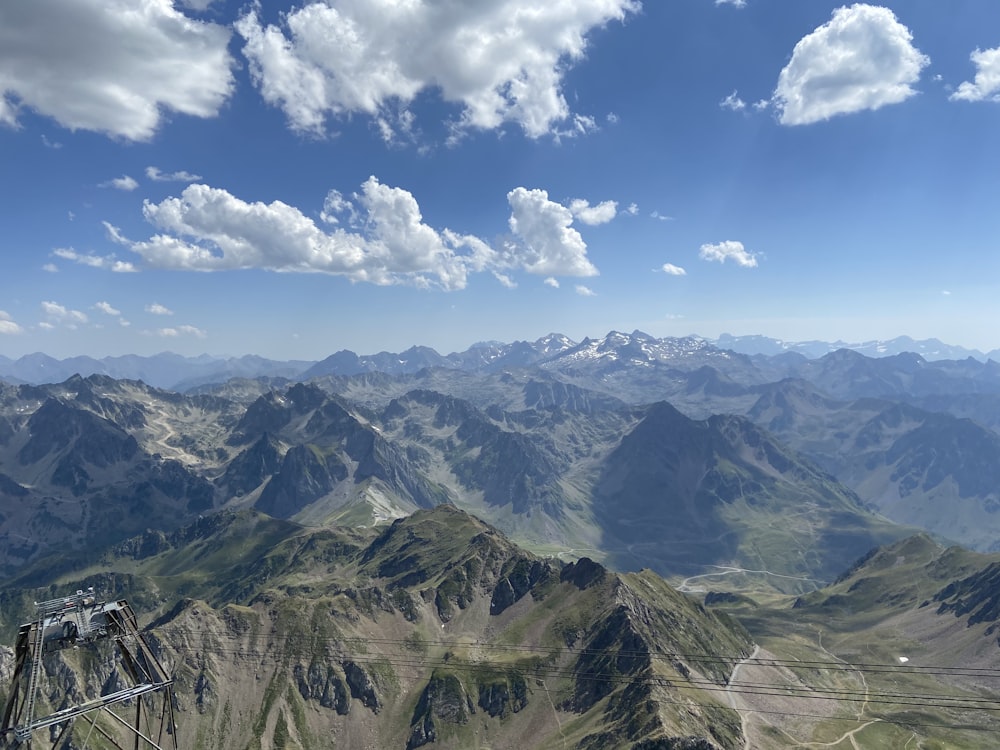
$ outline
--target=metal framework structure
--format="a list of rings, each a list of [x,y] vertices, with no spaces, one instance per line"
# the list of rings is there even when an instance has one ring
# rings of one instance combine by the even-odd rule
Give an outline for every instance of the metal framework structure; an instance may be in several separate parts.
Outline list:
[[[0,748],[32,749],[34,741],[40,747],[56,748],[68,733],[75,719],[89,719],[89,728],[82,748],[86,747],[95,732],[119,750],[126,750],[119,740],[98,723],[99,715],[105,714],[124,727],[132,749],[177,750],[173,710],[172,679],[168,677],[139,631],[136,615],[125,599],[107,603],[97,601],[92,588],[73,595],[36,604],[37,618],[20,626],[17,638],[14,670],[0,728]],[[131,684],[125,688],[44,716],[36,716],[45,654],[63,649],[90,646],[107,639],[114,641],[119,654],[123,675]],[[125,719],[120,709],[130,705],[135,711],[131,722]],[[41,730],[49,730],[49,735],[43,743],[35,736]]]

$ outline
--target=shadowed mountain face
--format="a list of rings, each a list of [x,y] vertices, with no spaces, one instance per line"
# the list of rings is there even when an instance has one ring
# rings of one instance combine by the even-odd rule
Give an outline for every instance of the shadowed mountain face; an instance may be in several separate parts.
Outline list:
[[[691,571],[691,564],[734,564],[802,578],[824,577],[867,544],[888,539],[886,525],[864,508],[986,549],[995,542],[997,440],[985,427],[884,399],[837,400],[836,396],[879,393],[925,400],[936,387],[951,409],[971,410],[968,399],[1000,383],[989,362],[928,362],[915,354],[873,359],[845,350],[811,361],[790,353],[766,359],[725,352],[700,339],[666,339],[617,332],[578,344],[551,337],[520,348],[488,343],[475,348],[475,357],[440,366],[429,352],[415,347],[403,359],[419,369],[331,376],[274,390],[239,380],[213,394],[185,396],[99,375],[48,386],[3,386],[0,419],[0,473],[13,483],[1,511],[17,563],[43,552],[46,525],[27,533],[25,511],[14,507],[23,490],[39,500],[28,505],[57,527],[116,530],[116,504],[166,501],[163,510],[142,511],[151,524],[171,526],[215,506],[253,506],[279,516],[309,523],[373,524],[447,501],[486,516],[509,533],[540,548],[587,549],[620,565]],[[628,406],[653,394],[701,420],[697,429],[662,407]],[[730,418],[710,417],[712,412],[745,413],[775,436],[756,434]],[[77,501],[101,486],[107,519]],[[530,349],[537,357],[530,369],[503,370],[508,355],[523,363]],[[857,492],[863,506],[812,465],[820,467]],[[799,374],[801,379],[768,384],[776,372]],[[775,517],[796,519],[778,534]]]
[[[866,514],[856,496],[815,466],[787,449],[746,419],[725,415],[698,422],[688,419],[667,403],[650,406],[645,417],[608,457],[594,491],[594,508],[605,532],[604,543],[616,564],[628,568],[642,561],[660,571],[696,571],[700,565],[731,565],[768,569],[791,577],[829,579],[858,555],[900,533]]]
[[[587,549],[624,569],[650,567],[661,573],[691,573],[700,565],[721,564],[768,570],[802,586],[830,576],[855,556],[896,533],[862,507],[850,492],[743,419],[722,416],[695,423],[665,402],[643,409],[547,377],[486,376],[487,394],[502,394],[501,401],[481,408],[466,400],[424,389],[407,392],[377,409],[356,404],[309,383],[263,394],[247,405],[208,395],[186,397],[100,376],[52,386],[12,388],[0,413],[7,424],[2,474],[7,478],[0,532],[55,543],[81,528],[80,546],[90,539],[110,540],[146,527],[169,529],[215,507],[254,507],[273,516],[318,525],[335,521],[366,526],[448,501],[492,520],[503,530],[538,547]],[[699,393],[734,392],[716,373],[702,368],[691,382]],[[16,566],[47,551],[20,544],[7,564]],[[16,498],[28,490],[37,501],[25,505]],[[367,380],[368,386],[383,388],[393,383]]]
[[[917,526],[984,551],[1000,549],[1000,436],[977,422],[942,413],[932,413],[908,404],[876,399],[861,399],[849,402],[834,401],[803,381],[784,381],[769,387],[747,415],[774,433],[787,444],[802,452],[859,494],[868,505],[896,522]]]
[[[96,403],[85,388],[83,405],[49,396],[32,412],[16,408],[4,419],[7,426],[0,450],[0,567],[6,573],[37,557],[86,550],[90,545],[107,543],[152,526],[169,529],[215,506],[215,492],[210,482],[176,461],[144,452],[135,437],[114,422],[94,413],[91,408],[107,409],[107,398]],[[111,408],[128,426],[141,428],[144,423],[135,410]],[[42,394],[27,392],[36,405]]]

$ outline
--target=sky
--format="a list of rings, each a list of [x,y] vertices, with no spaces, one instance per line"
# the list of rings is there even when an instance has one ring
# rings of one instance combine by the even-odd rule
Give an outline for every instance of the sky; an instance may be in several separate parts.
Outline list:
[[[656,336],[761,334],[787,340],[860,341],[906,335],[988,350],[1000,347],[1000,7],[994,0],[902,0],[877,5],[795,0],[268,0],[34,0],[0,5],[0,355],[100,356],[162,352],[318,360],[342,348],[368,354],[426,344],[446,354],[485,340],[532,340],[556,331],[577,339],[637,329]]]

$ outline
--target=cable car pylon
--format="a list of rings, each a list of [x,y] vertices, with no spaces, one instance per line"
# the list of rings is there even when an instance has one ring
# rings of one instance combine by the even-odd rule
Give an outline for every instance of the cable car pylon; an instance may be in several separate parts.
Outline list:
[[[136,615],[125,599],[107,603],[97,601],[91,588],[72,595],[36,604],[36,620],[20,625],[15,650],[15,664],[0,727],[0,747],[33,750],[33,741],[39,747],[57,748],[68,733],[75,720],[88,721],[83,749],[95,732],[119,750],[134,749],[177,750],[176,729],[174,725],[172,679],[168,676],[139,631]],[[95,646],[99,641],[110,640],[116,645],[125,682],[129,683],[126,688],[41,716],[36,716],[43,672],[43,655],[64,649]],[[97,720],[103,715],[125,728],[123,735],[130,739],[124,744]],[[129,708],[135,710],[131,722],[123,716]],[[43,730],[50,730],[43,743],[37,736]]]

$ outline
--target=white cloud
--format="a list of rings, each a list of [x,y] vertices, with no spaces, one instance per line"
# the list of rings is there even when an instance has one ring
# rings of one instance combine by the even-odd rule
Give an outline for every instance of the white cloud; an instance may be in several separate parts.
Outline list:
[[[182,170],[169,173],[165,173],[154,166],[148,166],[145,170],[146,177],[152,181],[157,182],[194,182],[202,179],[200,175],[195,174]]]
[[[196,338],[203,339],[207,337],[207,333],[203,330],[194,326],[188,325],[183,325],[176,327],[179,333],[196,337]]]
[[[375,3],[349,0],[341,3],[310,2],[283,15],[283,27],[262,24],[254,8],[236,22],[253,78],[265,100],[283,109],[293,129],[318,135],[325,134],[327,118],[362,113],[377,119],[398,104],[407,104],[422,92],[432,91],[462,108],[457,130],[497,128],[507,121],[518,124],[530,138],[552,133],[570,134],[593,126],[593,120],[573,118],[562,92],[562,78],[573,62],[584,58],[588,32],[640,10],[638,0],[579,0],[540,4],[533,0],[482,0],[475,2],[428,0],[421,2]]]
[[[717,244],[703,244],[700,249],[699,256],[703,260],[723,263],[727,260],[731,260],[743,267],[756,267],[758,263],[756,254],[747,251],[741,241],[724,241]]]
[[[114,255],[102,256],[80,253],[71,248],[59,248],[53,251],[53,255],[89,267],[103,269],[119,273],[130,273],[138,271],[131,262],[117,260]]]
[[[612,200],[604,201],[592,207],[586,199],[575,199],[570,202],[569,208],[575,218],[587,225],[598,225],[610,222],[617,214],[617,202]]]
[[[593,117],[576,114],[572,114],[567,127],[554,126],[550,131],[558,143],[564,138],[573,138],[585,135],[601,130]]]
[[[662,221],[673,221],[674,217],[660,213],[658,210],[655,210],[650,213],[650,217]]]
[[[518,187],[508,193],[508,201],[512,210],[509,222],[510,229],[522,242],[506,249],[513,253],[513,264],[526,268],[527,272],[550,275],[591,276],[598,275],[598,271],[587,257],[587,247],[578,231],[572,228],[573,216],[571,210],[560,204],[549,200],[545,190]]]
[[[741,111],[745,109],[747,105],[738,95],[735,89],[734,91],[722,100],[719,104],[721,108],[733,111]]]
[[[324,200],[323,208],[320,214],[320,218],[326,223],[335,224],[341,223],[338,215],[344,215],[348,220],[349,226],[359,226],[358,217],[355,206],[350,200],[346,199],[340,191],[334,189],[329,191]]]
[[[974,82],[965,81],[949,96],[951,100],[972,102],[988,100],[993,101],[1000,101],[1000,47],[984,50],[977,49],[971,53],[970,58],[977,68]]]
[[[0,2],[0,120],[15,126],[20,107],[54,118],[64,127],[102,132],[130,140],[147,140],[155,133],[166,110],[199,117],[214,117],[233,89],[232,60],[226,49],[231,32],[221,25],[194,20],[180,13],[169,0],[32,0],[28,2]]]
[[[721,5],[728,4],[733,6],[737,8],[742,8],[746,7],[746,0],[715,0],[715,5]]]
[[[76,329],[77,325],[86,323],[88,320],[86,314],[80,311],[69,309],[62,305],[51,301],[42,301],[41,306],[42,310],[47,319],[47,323],[52,326],[59,325],[64,325],[72,329]]]
[[[548,286],[558,289],[560,285],[559,281],[553,277],[548,277],[544,279],[543,283]]]
[[[685,269],[670,263],[664,263],[661,268],[663,272],[669,275],[678,276],[683,276],[687,273]]]
[[[206,339],[207,333],[203,330],[194,326],[188,325],[181,325],[174,327],[163,327],[151,332],[147,331],[142,332],[147,335],[154,335],[165,338],[178,338],[184,336],[189,336],[200,339]]]
[[[44,134],[41,135],[41,140],[44,146],[56,150],[61,149],[64,145],[60,142],[53,141]]]
[[[494,251],[482,240],[445,229],[438,231],[424,223],[417,202],[408,191],[383,185],[371,176],[353,198],[365,220],[357,233],[338,227],[326,233],[299,210],[280,201],[247,203],[223,190],[197,184],[186,187],[180,197],[143,205],[146,220],[163,231],[144,242],[130,242],[111,226],[109,231],[156,269],[215,271],[256,268],[284,272],[322,272],[382,285],[406,283],[420,287],[436,286],[448,290],[465,288],[468,272],[484,270],[496,260]],[[354,210],[338,193],[333,199],[328,194],[323,217],[329,221],[334,213]]]
[[[327,194],[319,218],[331,227],[323,228],[300,210],[281,201],[248,203],[223,190],[200,184],[188,185],[179,196],[144,204],[144,217],[159,231],[146,241],[130,241],[114,226],[106,224],[110,238],[140,256],[146,266],[157,269],[204,271],[259,269],[281,272],[320,273],[344,276],[353,281],[384,285],[401,284],[447,290],[463,289],[471,272],[491,272],[503,283],[515,283],[509,272],[518,270],[547,275],[593,276],[599,273],[587,257],[587,246],[573,225],[573,210],[548,199],[547,192],[519,187],[508,193],[511,237],[498,252],[480,238],[426,225],[415,197],[406,190],[382,184],[372,176],[349,198],[334,189]],[[573,203],[581,219],[596,223],[614,217],[618,205],[610,200],[595,206],[579,201]],[[94,266],[107,260],[89,257]]]
[[[638,207],[637,203],[633,202],[623,211],[632,216],[638,215],[639,211],[639,207]]]
[[[7,312],[0,310],[0,334],[13,335],[23,333],[23,328],[17,324]]]
[[[902,102],[917,93],[911,86],[918,81],[922,70],[931,60],[913,46],[911,33],[889,9],[865,4],[835,9],[830,21],[814,30],[796,44],[789,62],[781,72],[772,98],[783,125],[800,125],[818,122],[837,115],[878,109],[886,105]]]
[[[51,273],[57,273],[59,270],[55,264],[51,263],[47,263],[42,266],[42,270]]]
[[[584,285],[575,285],[575,291],[578,295],[587,297],[591,297],[596,296],[596,292]]]
[[[497,271],[492,271],[493,275],[501,285],[509,289],[517,288],[517,284],[509,275],[501,273]]]
[[[138,182],[132,177],[124,174],[123,176],[106,181],[99,184],[99,187],[106,188],[113,188],[127,192],[135,190],[138,186]]]
[[[117,317],[121,316],[121,311],[115,308],[109,303],[105,301],[99,301],[94,306],[94,308],[108,315]]]
[[[145,306],[145,311],[152,314],[165,316],[174,315],[173,311],[161,304],[155,302]]]

